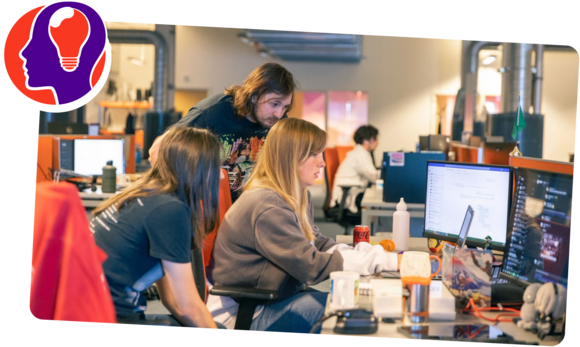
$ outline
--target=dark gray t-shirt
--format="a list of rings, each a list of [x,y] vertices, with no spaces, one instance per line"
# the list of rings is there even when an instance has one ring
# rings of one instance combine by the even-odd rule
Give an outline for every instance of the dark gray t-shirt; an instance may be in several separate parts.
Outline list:
[[[119,211],[114,207],[110,207],[91,220],[90,225],[97,245],[107,253],[107,259],[103,264],[104,272],[111,292],[117,315],[122,316],[128,316],[144,312],[146,308],[146,300],[141,293],[164,275],[161,260],[165,260],[178,263],[187,263],[191,261],[190,252],[192,241],[192,231],[189,208],[173,194],[165,194],[150,197],[138,198]]]

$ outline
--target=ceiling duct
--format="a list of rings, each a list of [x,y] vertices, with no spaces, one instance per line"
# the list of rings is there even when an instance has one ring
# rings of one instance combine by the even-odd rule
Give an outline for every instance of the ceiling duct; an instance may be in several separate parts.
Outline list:
[[[153,90],[154,108],[156,112],[160,113],[167,109],[168,80],[169,64],[167,44],[164,38],[158,33],[154,31],[142,30],[123,30],[109,29],[107,32],[110,43],[129,44],[153,44],[155,48],[155,66]]]
[[[254,47],[259,54],[276,58],[283,60],[290,61],[331,62],[354,63],[359,63],[362,57],[362,35],[313,33],[278,31],[250,30],[245,30],[237,35],[242,41]]]

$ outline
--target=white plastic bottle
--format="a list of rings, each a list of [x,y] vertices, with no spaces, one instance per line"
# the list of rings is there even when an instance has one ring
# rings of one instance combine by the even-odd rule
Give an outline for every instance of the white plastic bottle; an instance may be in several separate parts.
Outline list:
[[[405,251],[409,249],[410,225],[410,216],[403,198],[401,198],[400,202],[397,204],[396,209],[397,210],[393,215],[393,241],[395,244],[395,249],[401,251]]]

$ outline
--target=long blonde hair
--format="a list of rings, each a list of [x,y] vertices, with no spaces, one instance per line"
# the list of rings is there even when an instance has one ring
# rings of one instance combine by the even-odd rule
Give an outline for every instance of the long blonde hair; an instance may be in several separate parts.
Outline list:
[[[308,193],[306,188],[302,188],[299,176],[299,166],[307,160],[311,155],[320,153],[324,150],[327,139],[327,133],[310,122],[299,119],[289,118],[278,121],[271,129],[249,179],[244,188],[246,190],[257,188],[265,188],[273,190],[280,195],[297,215],[300,228],[307,239],[311,242],[315,238],[309,215]]]
[[[190,208],[193,239],[192,247],[200,248],[203,239],[207,233],[214,229],[219,219],[218,211],[219,182],[220,174],[219,151],[219,143],[216,137],[208,131],[194,128],[173,127],[167,133],[161,142],[157,161],[144,177],[121,193],[107,200],[96,208],[92,214],[96,216],[111,206],[115,206],[120,211],[137,198],[163,194],[173,193]]]

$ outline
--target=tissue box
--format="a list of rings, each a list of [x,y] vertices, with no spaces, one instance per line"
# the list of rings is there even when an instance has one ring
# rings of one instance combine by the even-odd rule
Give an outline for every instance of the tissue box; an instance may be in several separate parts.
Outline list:
[[[401,279],[370,279],[372,289],[371,300],[373,311],[376,316],[386,318],[401,318],[403,313],[403,287]],[[445,320],[452,321],[456,319],[455,298],[445,286],[439,281],[432,281],[430,287],[429,310],[429,320]]]
[[[429,312],[429,319],[433,320],[454,321],[456,317],[455,298],[445,285],[443,285],[442,281],[432,281],[430,285]]]
[[[391,318],[402,318],[403,300],[402,302],[403,294],[403,287],[401,279],[371,279],[370,282],[372,288],[371,301],[374,314],[378,317]]]

